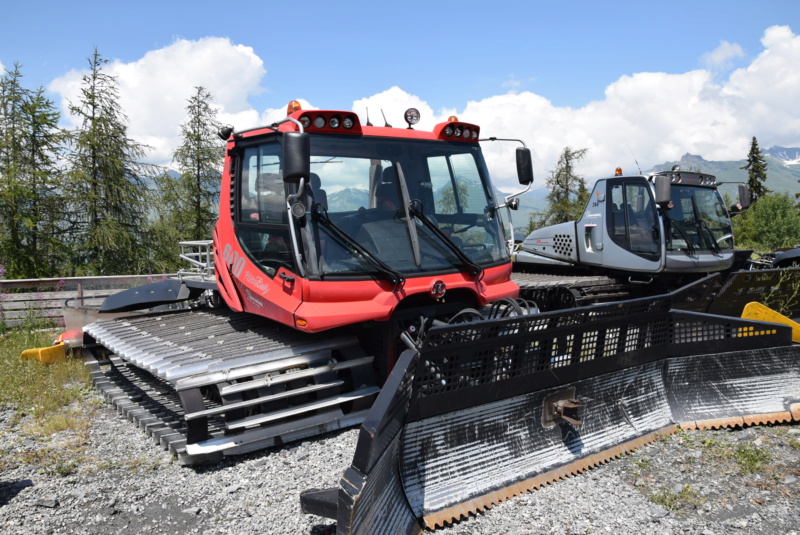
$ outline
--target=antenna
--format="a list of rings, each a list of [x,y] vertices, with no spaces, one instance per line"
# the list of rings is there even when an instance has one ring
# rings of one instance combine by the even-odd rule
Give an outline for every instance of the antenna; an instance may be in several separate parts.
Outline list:
[[[391,127],[391,126],[386,119],[385,115],[382,109],[381,108],[381,112],[383,116],[385,123],[384,127]]]
[[[642,174],[642,172],[634,153],[633,152],[629,145],[626,142],[626,145],[631,153],[640,175]]]
[[[371,122],[369,121],[369,117],[368,106],[366,109],[366,126],[373,126]]]

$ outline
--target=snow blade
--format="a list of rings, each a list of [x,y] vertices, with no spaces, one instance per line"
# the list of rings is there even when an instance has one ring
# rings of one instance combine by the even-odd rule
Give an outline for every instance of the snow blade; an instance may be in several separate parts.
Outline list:
[[[751,302],[757,302],[783,313],[789,317],[797,317],[800,313],[800,268],[782,268],[780,269],[762,269],[735,271],[724,277],[719,273],[712,274],[673,293],[673,308],[698,312],[737,317],[741,316],[746,305]]]
[[[800,346],[791,345],[789,326],[671,309],[669,295],[571,310],[432,328],[418,353],[407,352],[401,357],[362,427],[353,463],[341,479],[337,507],[337,532],[341,534],[415,533],[450,523],[512,497],[585,470],[682,428],[719,427],[800,419]]]

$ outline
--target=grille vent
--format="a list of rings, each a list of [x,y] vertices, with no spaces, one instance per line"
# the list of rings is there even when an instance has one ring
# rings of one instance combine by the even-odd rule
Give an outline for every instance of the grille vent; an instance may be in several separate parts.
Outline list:
[[[572,257],[573,253],[574,245],[573,240],[571,235],[567,234],[564,235],[558,234],[554,236],[554,252],[557,254],[569,257]]]

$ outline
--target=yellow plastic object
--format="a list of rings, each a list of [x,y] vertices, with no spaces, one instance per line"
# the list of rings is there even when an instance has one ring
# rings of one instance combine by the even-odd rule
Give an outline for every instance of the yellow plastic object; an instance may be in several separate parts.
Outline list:
[[[742,314],[742,318],[781,324],[790,326],[792,329],[792,340],[795,342],[800,342],[800,324],[760,303],[756,302],[750,302],[744,308]]]
[[[63,342],[60,342],[55,345],[50,347],[29,349],[22,352],[21,357],[23,360],[30,359],[36,359],[41,362],[46,363],[62,362],[66,360],[66,352]]]

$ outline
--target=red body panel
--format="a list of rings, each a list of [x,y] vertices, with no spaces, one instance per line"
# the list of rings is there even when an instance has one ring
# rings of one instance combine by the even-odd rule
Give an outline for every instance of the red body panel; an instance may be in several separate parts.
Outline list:
[[[388,320],[394,310],[404,299],[417,294],[430,295],[431,284],[436,281],[445,282],[448,292],[458,289],[472,290],[480,306],[504,297],[518,297],[519,287],[510,280],[511,264],[485,270],[483,280],[476,282],[461,273],[407,279],[402,289],[392,293],[392,287],[383,281],[344,281],[340,282],[302,281],[306,288],[303,302],[294,314],[298,320],[305,320],[306,325],[296,324],[297,329],[314,332],[350,324],[373,320],[380,321]]]

